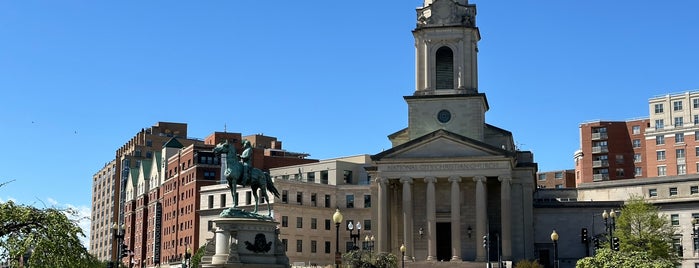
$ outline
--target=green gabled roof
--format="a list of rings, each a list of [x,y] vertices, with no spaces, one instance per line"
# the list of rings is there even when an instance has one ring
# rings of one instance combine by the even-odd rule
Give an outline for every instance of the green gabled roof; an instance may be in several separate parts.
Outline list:
[[[144,180],[148,180],[150,179],[149,175],[150,177],[152,167],[152,163],[153,161],[149,159],[145,159],[147,160],[142,160],[141,164],[143,171]]]
[[[160,173],[160,169],[162,162],[162,153],[158,151],[157,150],[154,154],[153,158],[155,163],[156,168],[156,172]]]
[[[177,139],[173,137],[167,142],[163,145],[163,147],[172,148],[182,148],[184,147]]]
[[[131,182],[134,189],[136,189],[138,184],[137,185],[139,172],[140,169],[133,168],[131,169],[130,170]]]

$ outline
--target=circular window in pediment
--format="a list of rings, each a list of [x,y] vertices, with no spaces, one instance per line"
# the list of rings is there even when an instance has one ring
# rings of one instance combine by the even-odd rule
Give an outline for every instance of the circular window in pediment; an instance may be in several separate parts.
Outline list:
[[[450,121],[451,119],[451,113],[447,110],[442,110],[438,112],[437,117],[438,121],[442,123],[446,123]]]

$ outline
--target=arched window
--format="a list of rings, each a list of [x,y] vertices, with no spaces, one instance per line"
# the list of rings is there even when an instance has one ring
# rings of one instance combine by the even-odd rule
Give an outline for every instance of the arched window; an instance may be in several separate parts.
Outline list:
[[[454,89],[454,81],[453,52],[449,47],[443,46],[438,49],[436,53],[436,89]]]

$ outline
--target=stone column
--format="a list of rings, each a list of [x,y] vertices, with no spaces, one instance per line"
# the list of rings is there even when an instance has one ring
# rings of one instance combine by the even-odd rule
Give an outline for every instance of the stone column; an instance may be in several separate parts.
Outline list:
[[[461,255],[461,235],[460,194],[460,182],[462,181],[461,177],[457,176],[452,176],[448,179],[451,183],[451,223],[452,257],[450,261],[457,262],[462,260]]]
[[[387,185],[388,179],[381,177],[376,179],[378,186],[378,209],[377,214],[378,228],[377,232],[378,236],[376,241],[377,247],[377,252],[389,252],[388,247],[389,242],[388,239],[388,218],[389,214],[388,207],[388,201],[387,197],[388,193],[387,189]]]
[[[404,259],[407,260],[411,260],[414,252],[413,228],[414,224],[413,219],[412,187],[411,186],[413,179],[409,177],[402,177],[399,181],[403,184],[402,193],[402,204],[403,226],[403,239],[406,246],[407,247]]]
[[[212,264],[223,264],[227,263],[229,256],[230,232],[218,227],[217,227],[215,231],[215,254],[212,258]]]
[[[427,261],[437,261],[436,254],[436,213],[435,190],[435,184],[437,180],[435,177],[427,177],[423,180],[427,183],[426,192],[426,210],[427,230],[428,248]]]
[[[477,243],[476,248],[476,261],[486,261],[486,249],[482,245],[482,237],[487,235],[487,201],[485,185],[486,180],[486,176],[477,176],[472,179],[476,182],[476,237],[479,239],[476,239]]]
[[[509,175],[502,175],[497,178],[501,183],[501,228],[502,236],[501,234],[502,244],[502,256],[503,260],[511,260],[512,256],[511,221],[511,185],[512,177]]]

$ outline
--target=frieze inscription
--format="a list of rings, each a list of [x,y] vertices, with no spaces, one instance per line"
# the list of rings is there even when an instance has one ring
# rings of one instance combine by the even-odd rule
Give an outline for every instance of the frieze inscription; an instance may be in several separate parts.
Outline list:
[[[509,168],[509,163],[505,162],[495,162],[491,163],[462,163],[440,164],[426,164],[404,165],[390,165],[386,166],[385,171],[430,171],[453,170],[458,170],[491,169],[500,169]]]

